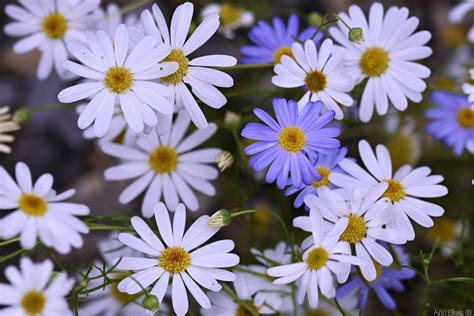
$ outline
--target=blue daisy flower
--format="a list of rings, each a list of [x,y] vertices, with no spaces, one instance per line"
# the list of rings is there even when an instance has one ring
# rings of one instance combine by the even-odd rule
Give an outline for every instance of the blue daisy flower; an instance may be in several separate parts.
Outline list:
[[[310,102],[303,107],[298,114],[298,103],[292,100],[288,101],[282,98],[275,98],[272,103],[277,122],[265,111],[258,108],[254,109],[255,115],[263,121],[266,125],[258,123],[247,123],[240,134],[246,138],[257,141],[245,148],[245,153],[252,156],[249,160],[249,164],[257,173],[269,166],[265,179],[268,184],[276,181],[278,189],[284,189],[291,175],[292,186],[300,187],[304,184],[309,185],[322,179],[314,167],[318,160],[319,154],[338,155],[340,147],[340,141],[335,138],[341,134],[341,128],[327,126],[334,118],[335,112],[331,110],[321,114],[323,102]]]
[[[341,160],[344,159],[348,151],[347,147],[342,147],[338,155],[334,155],[320,154],[317,162],[314,166],[317,172],[320,176],[320,180],[314,182],[310,185],[301,187],[297,187],[291,184],[291,179],[289,180],[290,184],[285,193],[286,196],[289,196],[299,192],[294,202],[294,207],[298,208],[302,206],[304,202],[304,197],[309,194],[317,195],[317,188],[323,186],[327,186],[331,189],[335,187],[329,180],[329,174],[333,172],[345,173],[338,165]]]
[[[241,47],[241,53],[245,56],[241,61],[242,63],[253,64],[279,63],[282,55],[287,55],[292,56],[291,50],[291,46],[295,41],[295,37],[302,41],[309,39],[315,35],[316,31],[316,27],[308,27],[299,34],[299,19],[296,14],[292,14],[288,20],[287,26],[282,19],[278,17],[273,18],[273,27],[264,21],[260,21],[249,31],[249,40],[255,44]],[[322,39],[323,35],[320,31],[314,38],[316,44]]]
[[[356,273],[353,278],[337,290],[336,298],[341,299],[356,290],[359,290],[359,297],[357,307],[362,310],[365,308],[370,290],[374,291],[379,299],[386,308],[390,310],[395,310],[397,306],[392,296],[390,295],[389,290],[392,290],[398,292],[403,292],[405,288],[402,281],[413,278],[417,275],[414,270],[407,268],[395,269],[378,266],[377,269],[378,276],[374,282],[369,282],[361,279]],[[395,245],[391,245],[399,261],[400,265],[409,265],[409,257],[402,247]]]
[[[443,141],[446,145],[450,147],[456,155],[461,155],[465,147],[474,154],[470,145],[474,142],[474,103],[469,103],[467,96],[463,95],[439,91],[434,91],[431,96],[431,101],[437,105],[437,108],[428,109],[425,113],[426,117],[434,120],[426,126],[426,130],[436,139]]]

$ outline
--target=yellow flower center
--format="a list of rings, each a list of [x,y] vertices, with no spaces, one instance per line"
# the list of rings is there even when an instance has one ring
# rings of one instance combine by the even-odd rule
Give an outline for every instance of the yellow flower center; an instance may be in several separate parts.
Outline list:
[[[398,202],[399,201],[405,197],[406,195],[405,191],[401,183],[395,180],[391,179],[387,180],[385,180],[389,185],[387,189],[382,196],[390,199],[392,203]]]
[[[457,116],[458,123],[464,128],[473,128],[474,126],[474,110],[470,107],[464,107],[458,111]]]
[[[322,186],[328,186],[330,185],[329,178],[330,171],[328,168],[324,167],[319,167],[315,169],[317,170],[317,171],[321,176],[322,177],[320,181],[313,181],[312,186],[316,188],[318,188]]]
[[[175,274],[183,272],[188,268],[191,263],[191,257],[189,253],[179,246],[167,248],[160,254],[159,261],[159,266],[168,272]]]
[[[136,299],[140,296],[140,293],[133,295],[132,295],[118,291],[118,283],[129,275],[126,273],[119,273],[114,276],[114,278],[115,282],[110,285],[111,287],[111,294],[115,299],[118,302],[122,305],[128,304]]]
[[[38,315],[42,313],[46,303],[46,299],[43,293],[38,291],[33,291],[28,292],[24,295],[23,296],[20,303],[22,308],[23,308],[27,315],[32,315],[30,316]]]
[[[298,127],[294,126],[290,126],[283,128],[280,132],[278,136],[278,142],[281,147],[285,150],[289,152],[297,152],[301,151],[304,147],[306,143],[306,138],[303,130]]]
[[[315,93],[319,92],[325,89],[327,84],[326,75],[323,73],[317,70],[313,70],[309,72],[308,72],[304,80],[305,84],[307,88],[310,92]]]
[[[220,6],[220,11],[219,13],[221,21],[223,26],[227,26],[239,21],[243,12],[242,9],[232,4],[223,4],[221,5]]]
[[[279,48],[274,52],[273,57],[273,61],[276,65],[277,64],[281,63],[281,59],[283,55],[286,55],[294,59],[294,56],[290,47],[284,46]]]
[[[326,250],[320,247],[318,248],[314,248],[309,254],[306,260],[307,265],[309,270],[319,269],[325,265],[329,257],[329,255]]]
[[[106,87],[112,92],[119,94],[127,93],[133,85],[134,80],[133,75],[129,69],[124,67],[115,66],[110,68],[109,68],[105,75],[103,82]]]
[[[350,243],[355,244],[361,241],[366,235],[368,229],[365,222],[363,218],[357,215],[353,214],[349,214],[348,218],[349,220],[348,225],[345,230],[340,237],[340,240],[349,242]]]
[[[386,50],[382,48],[378,47],[370,47],[363,53],[359,62],[359,65],[362,71],[366,76],[375,77],[382,75],[388,69],[389,63],[389,56]]]
[[[38,217],[43,216],[47,212],[48,208],[48,203],[44,199],[33,194],[29,194],[23,193],[18,199],[18,204],[20,209],[25,213],[29,215]]]
[[[428,235],[432,240],[436,240],[438,239],[443,242],[446,242],[452,240],[456,237],[455,227],[455,223],[450,219],[446,218],[440,218],[435,222],[434,226],[429,229],[428,231]]]
[[[244,307],[242,305],[238,305],[240,306],[235,310],[235,316],[249,316],[254,315]],[[251,301],[245,301],[247,306],[250,307],[251,310],[257,314],[259,314],[258,311],[258,307]]]
[[[406,164],[413,164],[417,158],[418,154],[417,143],[416,138],[412,135],[404,133],[397,133],[387,144],[387,148],[389,151],[391,156],[393,167],[400,167]]]
[[[42,30],[44,34],[48,37],[52,39],[62,39],[64,36],[68,28],[68,22],[65,17],[61,14],[57,12],[54,12],[49,15],[45,17],[42,23]]]
[[[149,164],[151,168],[160,174],[173,172],[176,168],[178,163],[178,156],[176,152],[173,148],[163,145],[156,148],[150,155],[149,160]]]
[[[178,64],[178,68],[176,72],[160,79],[167,84],[172,84],[174,85],[180,83],[187,73],[188,69],[189,61],[182,51],[183,50],[177,49],[172,49],[171,53],[162,61],[165,62],[175,62]]]

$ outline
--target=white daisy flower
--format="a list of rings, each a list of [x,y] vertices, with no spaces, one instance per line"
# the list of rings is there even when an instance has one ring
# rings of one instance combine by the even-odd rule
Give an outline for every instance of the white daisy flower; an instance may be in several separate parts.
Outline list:
[[[269,267],[277,264],[282,265],[291,263],[291,255],[289,247],[285,242],[280,242],[273,248],[267,249],[260,251],[254,248],[251,248],[250,251],[260,263],[261,263],[265,266]]]
[[[317,211],[312,210],[309,217],[314,245],[305,251],[302,258],[302,261],[281,266],[273,267],[267,270],[267,274],[278,279],[274,280],[274,284],[287,284],[292,282],[298,280],[297,300],[299,304],[303,303],[305,296],[308,296],[309,305],[313,308],[318,308],[319,291],[328,298],[334,298],[335,292],[333,273],[337,276],[346,270],[346,263],[360,266],[368,264],[366,260],[346,254],[347,250],[344,244],[340,241],[340,237],[347,227],[349,220],[343,216],[327,233],[324,233],[324,228],[323,219]]]
[[[368,172],[363,169],[356,163],[347,159],[342,160],[339,165],[347,174],[334,173],[330,174],[330,181],[343,188],[358,189],[364,197],[381,182],[388,182],[388,188],[382,196],[388,198],[400,214],[386,226],[403,232],[408,240],[413,240],[415,236],[414,229],[409,218],[424,227],[433,227],[433,221],[430,216],[437,217],[443,214],[444,210],[441,206],[425,201],[419,198],[432,198],[444,196],[448,193],[447,188],[440,184],[444,179],[441,175],[430,175],[431,169],[427,167],[420,167],[413,169],[408,165],[401,166],[393,175],[390,155],[386,147],[382,145],[376,145],[376,155],[366,140],[360,140],[359,145],[359,153]]]
[[[383,266],[388,266],[392,264],[393,258],[391,254],[381,245],[377,242],[378,240],[389,243],[399,244],[403,244],[407,241],[404,234],[400,231],[384,227],[387,224],[394,220],[399,214],[388,201],[387,197],[380,199],[383,193],[387,190],[388,185],[385,181],[377,185],[366,196],[362,197],[357,189],[353,190],[350,201],[346,201],[343,197],[335,191],[332,191],[326,187],[322,187],[318,189],[318,196],[310,194],[305,197],[305,204],[312,210],[318,211],[323,217],[323,218],[331,223],[337,223],[340,218],[348,218],[348,226],[339,238],[349,254],[351,249],[355,247],[354,255],[366,260],[370,263],[360,267],[362,274],[366,280],[371,281],[376,280],[376,269],[374,261]],[[341,278],[342,283],[346,281],[350,272],[350,266],[347,265],[346,275]]]
[[[234,66],[237,62],[236,58],[225,55],[210,55],[189,59],[188,56],[208,41],[219,28],[219,16],[216,14],[208,16],[204,20],[187,39],[193,14],[193,3],[187,2],[176,8],[172,18],[170,30],[157,4],[152,7],[153,14],[147,10],[141,14],[141,27],[134,29],[135,33],[140,33],[140,29],[144,30],[142,36],[149,35],[153,36],[158,42],[171,51],[164,61],[175,62],[179,65],[178,70],[171,75],[160,78],[161,82],[171,87],[174,92],[173,102],[178,110],[186,109],[195,125],[200,129],[208,127],[207,120],[194,97],[193,94],[205,104],[216,109],[223,107],[227,102],[226,98],[216,87],[231,88],[234,83],[232,77],[221,71],[207,67],[225,67]],[[163,126],[159,129],[163,133],[167,131],[167,126],[171,125],[172,115],[162,115]]]
[[[114,3],[108,4],[104,13],[103,12],[103,17],[99,24],[98,29],[105,31],[111,38],[113,38],[119,25],[123,23],[128,26],[135,24],[138,20],[138,16],[132,14],[128,15],[124,18],[118,5]]]
[[[468,83],[467,82],[462,85],[463,92],[468,95],[468,101],[472,103],[474,103],[474,84]],[[474,68],[473,68],[469,70],[471,80],[474,80]]]
[[[147,255],[149,257],[122,257],[116,269],[139,271],[121,281],[118,286],[119,291],[132,295],[140,293],[142,287],[147,288],[153,284],[150,294],[155,295],[161,303],[168,287],[168,283],[172,278],[171,296],[174,312],[179,315],[185,315],[188,310],[188,304],[187,289],[202,308],[207,309],[211,307],[211,302],[200,286],[215,292],[220,291],[222,287],[217,281],[235,281],[235,275],[223,269],[237,265],[240,257],[229,252],[234,248],[234,242],[230,240],[221,240],[199,247],[218,232],[218,228],[209,227],[207,223],[209,216],[204,215],[197,219],[185,233],[186,211],[184,205],[179,204],[174,213],[173,226],[171,223],[168,211],[164,204],[160,202],[156,206],[154,211],[159,233],[164,244],[143,220],[138,217],[133,217],[131,223],[140,238],[128,233],[121,233],[118,238],[122,243]]]
[[[7,154],[11,153],[11,147],[6,143],[12,143],[15,139],[13,135],[9,135],[8,133],[16,131],[20,129],[20,127],[12,118],[11,114],[9,114],[10,108],[7,106],[2,106],[0,109],[0,153],[4,153]]]
[[[66,273],[61,272],[53,276],[53,265],[50,260],[46,260],[41,263],[33,263],[29,258],[23,257],[20,261],[20,269],[11,265],[5,269],[5,277],[11,284],[0,283],[0,305],[8,306],[0,310],[0,315],[8,316],[12,315],[19,316],[28,316],[35,315],[40,316],[59,315],[72,316],[73,314],[69,307],[65,296],[70,292],[74,283],[73,279],[68,279]]]
[[[5,13],[15,21],[6,25],[4,30],[6,34],[16,37],[24,37],[13,46],[13,50],[19,54],[25,53],[37,48],[41,53],[41,57],[37,71],[37,77],[42,80],[48,77],[54,67],[58,75],[63,79],[70,78],[71,74],[63,67],[63,61],[67,59],[69,55],[66,47],[66,43],[73,41],[85,42],[84,31],[92,29],[96,27],[102,13],[99,8],[100,0],[85,0],[81,1],[69,0],[51,0],[47,1],[19,0],[20,5],[6,4]]]
[[[343,62],[345,55],[345,49],[337,48],[329,38],[322,43],[319,52],[313,40],[309,40],[305,41],[304,46],[297,42],[293,44],[291,50],[294,58],[284,55],[281,59],[281,63],[274,66],[274,70],[276,74],[272,79],[272,83],[277,86],[287,88],[304,87],[306,92],[298,103],[299,111],[310,101],[322,101],[328,110],[334,110],[336,114],[336,119],[341,120],[344,115],[339,105],[350,106],[353,104],[353,100],[348,93],[354,88],[354,82],[352,77],[348,75]]]
[[[174,210],[181,200],[190,210],[195,211],[199,208],[199,203],[193,189],[211,197],[215,194],[215,189],[209,181],[217,178],[218,170],[208,164],[215,164],[217,155],[222,151],[216,148],[210,148],[193,150],[208,139],[216,132],[217,128],[215,124],[211,124],[205,129],[196,130],[187,137],[184,137],[190,123],[189,115],[183,111],[178,114],[171,130],[164,135],[159,136],[157,130],[147,135],[141,134],[133,145],[106,144],[101,147],[105,153],[122,160],[122,164],[110,168],[105,171],[105,179],[109,181],[131,179],[137,179],[123,191],[119,198],[120,203],[125,204],[131,201],[146,190],[142,205],[142,215],[148,218],[153,215],[152,211],[155,204],[159,201],[164,201],[169,209]]]
[[[236,30],[242,27],[247,27],[251,26],[254,22],[255,17],[253,13],[231,3],[225,3],[221,4],[213,3],[206,6],[202,9],[201,14],[202,20],[209,16],[217,14],[219,15],[221,24],[219,30],[226,38],[230,39],[234,39]]]
[[[76,42],[68,43],[68,48],[72,55],[79,60],[82,64],[77,63],[69,60],[64,62],[64,67],[74,73],[91,81],[63,89],[58,96],[59,101],[63,103],[72,103],[83,99],[92,98],[78,120],[78,128],[85,129],[93,123],[96,137],[101,137],[107,133],[113,116],[115,105],[118,100],[126,122],[136,134],[144,131],[145,125],[153,127],[159,122],[155,111],[171,115],[173,111],[173,106],[168,99],[172,94],[172,90],[152,80],[171,74],[177,70],[177,63],[158,63],[169,54],[170,49],[162,45],[156,46],[157,42],[153,37],[149,36],[140,41],[129,54],[129,35],[127,27],[122,24],[117,29],[114,42],[103,30],[96,33],[86,33],[88,47]]]
[[[53,189],[53,177],[49,174],[42,174],[34,184],[27,164],[20,162],[16,164],[16,183],[4,168],[0,166],[0,210],[16,209],[8,215],[2,218],[2,228],[0,228],[0,236],[7,239],[20,235],[20,243],[23,248],[31,249],[35,246],[37,235],[43,244],[54,249],[63,255],[71,251],[71,247],[80,249],[83,245],[82,234],[86,234],[90,231],[85,224],[75,216],[89,215],[90,209],[85,205],[64,201],[75,195],[75,189],[70,189],[58,195]]]
[[[449,13],[448,17],[450,22],[455,23],[461,23],[465,16],[467,16],[470,11],[474,10],[474,0],[463,0],[463,1],[452,8],[452,9]],[[471,43],[474,42],[474,25],[471,24],[471,26],[468,32],[468,39]]]
[[[429,77],[430,69],[413,61],[429,57],[432,53],[431,48],[425,45],[431,38],[430,32],[426,31],[414,32],[419,23],[419,19],[415,17],[408,18],[409,10],[405,8],[390,7],[384,15],[383,6],[379,3],[373,3],[370,10],[368,23],[360,7],[353,5],[349,7],[349,16],[344,13],[340,13],[341,18],[351,26],[361,27],[364,35],[364,42],[357,44],[349,41],[347,37],[347,30],[343,23],[338,22],[339,28],[333,26],[329,31],[333,38],[347,49],[345,61],[348,73],[358,82],[368,78],[360,104],[359,114],[361,121],[368,122],[371,118],[375,107],[379,116],[384,115],[388,112],[389,99],[398,111],[404,111],[408,105],[408,100],[418,103],[422,100],[422,93],[426,88],[426,83],[421,79]]]

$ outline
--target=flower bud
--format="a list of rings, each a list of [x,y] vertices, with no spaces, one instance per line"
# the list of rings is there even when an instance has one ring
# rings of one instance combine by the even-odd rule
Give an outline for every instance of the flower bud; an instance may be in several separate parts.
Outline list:
[[[224,119],[224,123],[226,127],[232,129],[234,128],[238,128],[240,125],[242,120],[242,116],[240,114],[230,111],[226,111]]]
[[[222,172],[228,168],[231,167],[234,161],[232,154],[226,151],[222,151],[217,155],[216,160],[218,169]]]
[[[154,313],[158,311],[160,307],[160,304],[157,297],[154,295],[147,295],[144,299],[142,303],[142,306],[146,309],[154,312]]]
[[[87,288],[87,287],[89,283],[89,279],[87,278],[84,279],[79,282],[80,287],[83,288]]]
[[[27,122],[31,119],[32,115],[31,110],[27,108],[24,107],[17,110],[13,115],[13,121],[18,124],[21,124]]]
[[[322,23],[323,19],[323,17],[319,12],[313,11],[307,17],[307,21],[309,25],[317,26],[317,27]]]
[[[348,34],[348,39],[352,42],[359,44],[363,42],[364,40],[364,36],[362,28],[358,27],[353,27],[355,28],[351,28]]]
[[[227,210],[223,209],[221,209],[213,214],[209,219],[207,224],[211,227],[218,227],[218,228],[222,227],[227,226],[230,224],[231,220],[231,212]]]

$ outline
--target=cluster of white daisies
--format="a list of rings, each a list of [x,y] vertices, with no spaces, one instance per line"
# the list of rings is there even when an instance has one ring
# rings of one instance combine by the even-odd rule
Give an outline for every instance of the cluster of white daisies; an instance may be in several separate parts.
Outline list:
[[[37,48],[41,53],[37,74],[39,79],[46,79],[54,69],[63,80],[80,80],[58,93],[58,100],[63,103],[84,102],[78,106],[78,126],[87,138],[98,138],[103,152],[117,159],[118,164],[105,170],[104,176],[107,181],[132,180],[119,196],[120,203],[127,204],[142,197],[141,216],[131,217],[132,232],[116,234],[99,246],[104,262],[97,262],[83,273],[80,314],[91,315],[138,315],[151,307],[185,316],[189,309],[188,292],[200,306],[203,315],[293,314],[296,299],[299,314],[308,300],[309,308],[333,312],[337,309],[329,299],[335,298],[337,285],[346,282],[354,269],[359,269],[365,282],[377,282],[382,268],[393,265],[392,245],[399,245],[415,239],[414,222],[424,227],[434,226],[432,218],[444,215],[443,207],[425,200],[447,195],[442,176],[431,174],[430,168],[405,165],[394,172],[389,151],[381,144],[373,150],[366,140],[359,141],[361,164],[343,155],[332,165],[316,165],[321,180],[301,190],[299,197],[310,214],[294,218],[293,226],[311,234],[298,246],[280,242],[275,249],[251,250],[260,264],[239,266],[239,257],[231,252],[235,246],[232,240],[209,241],[227,222],[220,217],[201,216],[186,229],[187,210],[199,210],[198,192],[211,197],[217,192],[211,181],[218,177],[216,165],[220,159],[231,161],[219,148],[197,148],[216,134],[217,126],[207,121],[201,106],[221,109],[228,101],[220,89],[234,86],[233,78],[219,69],[236,65],[237,58],[220,54],[190,57],[219,30],[227,37],[233,38],[236,28],[253,24],[253,14],[229,5],[211,5],[202,11],[200,24],[190,33],[194,7],[189,1],[177,7],[169,25],[157,4],[136,18],[122,19],[119,7],[112,5],[103,11],[98,0],[19,0],[20,5],[6,5],[5,12],[14,20],[4,28],[7,34],[21,38],[12,49],[21,54]],[[308,103],[322,101],[327,115],[342,120],[346,108],[356,103],[350,94],[356,85],[365,82],[359,108],[360,121],[369,122],[375,110],[379,116],[387,114],[391,103],[398,111],[404,111],[410,102],[420,103],[431,70],[416,61],[431,56],[432,50],[426,45],[432,35],[426,31],[415,32],[419,22],[416,17],[409,17],[407,8],[392,7],[385,12],[381,3],[371,5],[368,20],[358,6],[350,6],[348,13],[339,14],[343,21],[328,31],[333,38],[317,43],[315,34],[297,41],[291,36],[296,26],[290,19],[288,30],[276,19],[277,33],[267,37],[271,47],[260,41],[270,30],[263,23],[251,38],[259,46],[247,50],[250,54],[270,52],[275,62],[273,84],[285,88],[303,87],[298,106],[301,115]],[[20,161],[16,166],[14,178],[0,166],[0,210],[13,210],[0,219],[0,237],[5,240],[17,238],[26,253],[40,243],[62,254],[83,246],[83,236],[91,229],[80,217],[90,215],[88,206],[68,201],[76,191],[70,190],[58,194],[53,188],[53,176],[43,174],[34,182],[29,168]],[[20,260],[20,268],[8,267],[4,273],[10,284],[0,284],[1,315],[73,315],[65,298],[75,282],[63,273],[53,275],[53,262],[34,263],[26,257]],[[357,43],[347,37],[347,24],[362,29],[363,38]],[[344,309],[355,312],[357,298],[350,297],[341,302]],[[259,115],[270,125],[275,121],[262,111]],[[291,137],[287,141],[287,152],[292,152]],[[162,303],[166,296],[171,299],[171,306]],[[142,217],[156,221],[151,227]],[[189,133],[191,121],[197,129]],[[233,289],[221,282],[233,282]],[[292,42],[279,44],[283,37]]]

